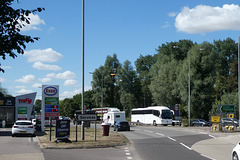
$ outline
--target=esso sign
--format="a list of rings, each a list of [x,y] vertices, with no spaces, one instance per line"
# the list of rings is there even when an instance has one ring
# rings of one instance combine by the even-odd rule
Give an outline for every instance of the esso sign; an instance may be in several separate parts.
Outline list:
[[[56,95],[58,91],[57,88],[50,86],[48,88],[47,86],[44,90],[44,93],[45,95],[52,96]]]

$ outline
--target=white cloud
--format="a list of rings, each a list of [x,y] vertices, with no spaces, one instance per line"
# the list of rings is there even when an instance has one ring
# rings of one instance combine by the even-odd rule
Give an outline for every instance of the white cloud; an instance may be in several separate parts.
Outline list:
[[[35,68],[39,70],[53,70],[58,71],[56,70],[61,70],[61,67],[60,67],[56,65],[43,64],[42,62],[36,62],[33,64],[33,68]]]
[[[175,12],[171,12],[167,14],[169,15],[168,16],[170,17],[174,17],[178,14]]]
[[[166,28],[170,27],[170,23],[169,22],[165,22],[165,23],[162,27],[162,28]]]
[[[60,61],[58,60],[62,58],[62,55],[59,53],[55,51],[51,48],[46,48],[48,49],[40,50],[35,50],[25,51],[24,56],[27,56],[28,58],[28,62],[55,62]]]
[[[223,30],[240,30],[240,9],[239,5],[236,5],[232,4],[230,5],[226,4],[222,6],[224,7],[214,7],[203,5],[199,5],[192,9],[185,7],[182,9],[181,13],[178,14],[175,20],[175,26],[179,32],[180,31],[190,33],[202,33],[218,31]]]
[[[38,83],[36,83],[32,85],[32,88],[41,88],[42,86],[42,84]]]
[[[55,74],[57,73],[51,73],[46,75],[46,77],[50,78],[65,79],[72,79],[76,77],[76,74],[70,71],[64,71],[66,72]]]
[[[64,86],[76,86],[77,85],[77,81],[72,79],[68,79],[70,80],[66,80],[64,83]]]
[[[0,68],[5,69],[11,69],[11,66],[3,66]]]
[[[34,92],[32,90],[22,89],[13,93],[18,94],[26,94]]]
[[[23,89],[27,87],[25,86],[16,86],[15,88],[19,89]]]
[[[47,83],[52,82],[52,79],[50,78],[39,78],[39,81],[43,83]]]
[[[0,83],[2,83],[6,81],[6,79],[5,78],[1,78],[0,76]]]
[[[66,98],[73,98],[73,96],[82,92],[81,89],[76,89],[73,91],[66,91],[61,94],[60,95],[60,100],[62,100]]]
[[[22,78],[16,80],[16,82],[27,83],[34,83],[35,81],[35,76],[33,75],[25,75],[27,76],[23,76]]]
[[[40,30],[40,28],[38,26],[42,24],[45,24],[44,20],[40,19],[41,18],[37,15],[31,14],[29,14],[30,22],[30,24],[24,23],[26,22],[22,23],[22,24],[26,25],[22,27],[24,28],[21,28],[21,31],[36,30]],[[21,23],[20,20],[19,23]]]

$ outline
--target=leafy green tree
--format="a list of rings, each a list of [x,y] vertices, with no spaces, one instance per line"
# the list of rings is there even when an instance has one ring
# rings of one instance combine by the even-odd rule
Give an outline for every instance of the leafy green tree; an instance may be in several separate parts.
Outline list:
[[[194,47],[189,51],[191,55],[190,57],[191,79],[191,83],[190,81],[191,87],[191,116],[195,118],[203,118],[208,119],[208,115],[214,101],[213,95],[214,91],[214,87],[216,75],[216,67],[215,65],[217,54],[212,48],[214,47],[209,43],[205,42],[200,45],[194,45]],[[178,81],[178,85],[181,92],[180,92],[182,100],[185,104],[187,104],[188,96],[188,89],[187,91],[188,85],[187,75],[188,71],[188,61],[184,61],[183,68],[180,74]],[[200,49],[205,49],[203,50]]]
[[[40,112],[42,108],[42,101],[39,99],[38,98],[35,102],[35,111],[38,113],[42,113]]]
[[[178,81],[179,75],[182,69],[182,65],[185,60],[186,62],[187,55],[189,48],[191,48],[193,44],[193,42],[188,40],[181,40],[178,42],[171,42],[166,44],[162,44],[162,45],[158,47],[158,57],[157,61],[153,66],[150,73],[151,75],[151,84],[149,85],[151,93],[152,93],[154,101],[154,104],[158,105],[173,106],[176,104],[182,104],[181,99],[180,91],[178,85]],[[185,80],[184,78],[182,82],[184,84]]]
[[[218,53],[218,57],[216,63],[217,74],[215,90],[215,96],[219,101],[224,93],[229,93],[236,92],[237,86],[237,60],[238,46],[236,42],[230,38],[225,39],[227,40],[220,41],[222,40],[214,41],[214,51]]]
[[[116,86],[115,82],[116,82],[118,70],[121,64],[120,64],[116,54],[113,54],[113,56],[107,56],[104,66],[100,66],[99,69],[96,69],[93,74],[93,78],[92,85],[94,93],[93,98],[95,105],[100,107],[101,105],[101,89],[103,92],[103,101],[104,107],[114,107],[121,108],[121,105],[119,101],[118,86]],[[115,76],[111,76],[114,72]]]
[[[64,116],[72,118],[74,117],[74,114],[76,110],[79,110],[79,107],[77,103],[71,98],[66,98],[62,101],[60,101],[60,111],[59,111],[61,116]]]
[[[120,101],[124,111],[126,111],[126,115],[130,117],[130,113],[131,109],[138,105],[137,100],[137,93],[134,87],[136,87],[134,84],[137,77],[136,72],[131,65],[131,62],[127,60],[124,63],[123,67],[119,69],[118,76],[117,74],[118,79],[117,84],[119,87]]]
[[[136,71],[138,75],[139,79],[139,81],[136,80],[135,82],[140,82],[141,87],[141,88],[142,89],[137,91],[138,95],[138,101],[139,107],[146,107],[152,105],[152,95],[149,88],[150,82],[151,84],[150,77],[150,73],[149,75],[150,70],[155,63],[156,63],[157,59],[157,55],[152,56],[150,55],[142,56],[141,54],[140,57],[135,61]],[[139,84],[137,88],[139,88],[140,87]]]
[[[24,50],[26,47],[26,43],[32,42],[33,43],[34,41],[39,39],[39,37],[33,37],[26,35],[24,35],[20,34],[20,29],[24,27],[24,23],[28,24],[32,23],[29,17],[30,14],[35,14],[44,10],[44,8],[39,8],[32,10],[18,9],[14,9],[14,8],[10,6],[13,4],[14,0],[1,0],[0,3],[0,55],[3,60],[7,59],[6,58],[6,54],[13,58],[17,57],[17,53],[20,54],[24,54]],[[0,66],[0,72],[4,72],[4,71]]]

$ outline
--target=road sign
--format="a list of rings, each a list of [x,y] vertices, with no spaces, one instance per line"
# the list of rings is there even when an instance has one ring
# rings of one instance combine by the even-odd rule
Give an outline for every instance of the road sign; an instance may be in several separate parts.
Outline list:
[[[220,112],[225,113],[234,113],[235,109],[235,105],[220,105],[219,108]]]
[[[95,114],[81,114],[79,115],[78,116],[78,120],[81,121],[97,121],[97,115]]]
[[[211,122],[214,122],[219,123],[220,121],[220,116],[211,116]]]

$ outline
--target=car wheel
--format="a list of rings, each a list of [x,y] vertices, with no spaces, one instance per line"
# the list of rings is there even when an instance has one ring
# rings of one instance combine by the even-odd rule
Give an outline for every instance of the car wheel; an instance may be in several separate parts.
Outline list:
[[[157,126],[155,119],[153,122],[153,126]]]
[[[232,160],[239,160],[238,156],[236,152],[234,152],[232,156]]]
[[[15,137],[14,133],[13,135],[12,133],[12,137]]]

